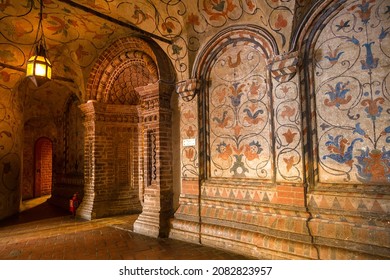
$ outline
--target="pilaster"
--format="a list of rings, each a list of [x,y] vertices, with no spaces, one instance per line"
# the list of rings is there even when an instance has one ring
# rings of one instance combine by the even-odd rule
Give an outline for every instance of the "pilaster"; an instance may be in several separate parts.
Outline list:
[[[198,103],[199,99],[198,94],[200,86],[200,81],[196,79],[190,79],[181,81],[176,84],[176,92],[179,96],[179,105],[181,118],[180,127],[180,136],[181,164],[181,190],[179,200],[179,206],[175,213],[171,223],[170,237],[172,238],[198,243],[200,242],[200,209],[199,200],[200,196],[199,173],[199,134]]]
[[[167,237],[169,229],[169,219],[172,214],[172,144],[171,117],[170,98],[173,88],[168,84],[160,82],[142,87],[136,89],[141,98],[142,102],[139,111],[141,117],[140,126],[140,140],[144,145],[141,158],[143,169],[143,208],[142,212],[134,224],[134,231],[138,233],[155,237]]]
[[[299,78],[299,57],[297,51],[292,53],[276,56],[267,61],[271,73],[273,89],[272,93],[273,117],[273,121],[275,134],[274,138],[276,178],[276,183],[295,183],[302,184],[304,180],[303,143],[303,131],[301,109],[301,102]]]

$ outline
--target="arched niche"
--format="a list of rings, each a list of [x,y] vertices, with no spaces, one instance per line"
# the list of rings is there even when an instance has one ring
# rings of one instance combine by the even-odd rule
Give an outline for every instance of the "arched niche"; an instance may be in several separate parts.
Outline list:
[[[206,181],[231,180],[259,180],[263,182],[273,182],[275,178],[274,170],[273,139],[271,92],[272,87],[269,69],[267,68],[269,59],[278,53],[277,48],[272,36],[259,27],[251,26],[236,26],[218,34],[204,49],[196,62],[193,74],[200,83],[199,96],[201,133],[200,146],[202,156],[200,169],[202,179]]]

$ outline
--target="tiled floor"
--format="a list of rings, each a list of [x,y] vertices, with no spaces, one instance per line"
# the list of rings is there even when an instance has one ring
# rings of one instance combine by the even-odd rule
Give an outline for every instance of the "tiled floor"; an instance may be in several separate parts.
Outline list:
[[[98,260],[102,259],[109,260],[120,260],[124,259],[139,260],[233,260],[239,259],[244,260],[249,258],[231,253],[200,245],[169,239],[157,239],[137,234],[132,231],[132,226],[137,216],[133,215],[99,219],[91,221],[71,218],[67,212],[56,208],[46,202],[38,206],[22,212],[18,217],[0,222],[0,259],[23,260]]]

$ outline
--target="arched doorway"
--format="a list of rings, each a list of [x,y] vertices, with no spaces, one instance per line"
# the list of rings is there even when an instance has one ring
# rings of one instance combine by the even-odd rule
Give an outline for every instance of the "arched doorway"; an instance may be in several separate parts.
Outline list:
[[[52,187],[53,181],[53,143],[49,138],[43,137],[37,140],[35,144],[34,153],[34,182],[33,197],[35,198],[51,194]]]
[[[131,37],[120,39],[112,44],[100,57],[91,72],[87,87],[86,103],[79,106],[84,113],[85,137],[85,160],[84,165],[85,175],[84,198],[77,214],[86,219],[92,219],[115,215],[133,213],[141,213],[134,226],[136,232],[154,236],[166,235],[169,225],[169,217],[172,213],[172,112],[170,102],[175,80],[170,63],[158,45],[145,38]]]

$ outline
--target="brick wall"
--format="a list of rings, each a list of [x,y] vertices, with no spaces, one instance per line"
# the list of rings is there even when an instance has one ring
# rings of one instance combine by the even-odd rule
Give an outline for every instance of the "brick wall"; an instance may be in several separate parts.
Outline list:
[[[53,170],[52,166],[53,166],[52,162],[53,158],[53,147],[52,142],[48,139],[43,138],[37,141],[36,148],[36,154],[37,158],[36,165],[36,171],[40,168],[40,193],[34,196],[40,196],[52,194],[51,193],[53,181]]]

